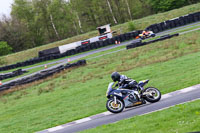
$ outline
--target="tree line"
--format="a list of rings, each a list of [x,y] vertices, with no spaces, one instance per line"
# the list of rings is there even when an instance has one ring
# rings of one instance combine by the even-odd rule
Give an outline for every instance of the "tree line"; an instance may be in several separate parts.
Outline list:
[[[136,19],[159,12],[163,12],[180,7],[191,4],[199,2],[200,0],[135,0],[14,0],[10,17],[2,16],[0,20],[0,45],[2,45],[3,50],[9,52],[1,52],[0,55],[4,55],[12,52],[16,52],[42,45],[55,41],[64,39],[94,30],[99,26],[106,24],[116,25],[132,20]]]

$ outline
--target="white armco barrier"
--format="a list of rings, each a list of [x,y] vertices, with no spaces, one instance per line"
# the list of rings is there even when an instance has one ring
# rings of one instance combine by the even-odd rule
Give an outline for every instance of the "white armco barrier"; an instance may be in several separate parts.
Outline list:
[[[80,41],[78,42],[76,42],[64,45],[58,47],[61,54],[69,50],[74,49],[82,44],[81,43]]]
[[[91,44],[92,43],[98,41],[99,41],[99,37],[97,36],[95,37],[93,37],[89,39]]]
[[[112,38],[112,33],[107,33],[107,34],[99,36],[98,37],[99,40],[104,40],[108,38]]]
[[[63,45],[58,47],[61,54],[69,50],[74,49],[79,46],[81,46],[82,43],[83,45],[89,43],[95,42],[100,40],[104,40],[108,38],[112,38],[112,33],[107,33],[107,34],[99,36],[94,37],[89,39],[76,42],[75,42],[68,44]]]

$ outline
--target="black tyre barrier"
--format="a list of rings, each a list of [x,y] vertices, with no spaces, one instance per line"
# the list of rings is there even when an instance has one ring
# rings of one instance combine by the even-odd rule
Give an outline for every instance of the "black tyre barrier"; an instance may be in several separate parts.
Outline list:
[[[109,43],[114,44],[115,42],[114,38],[111,38],[109,41]]]
[[[105,46],[106,46],[110,45],[108,39],[107,39],[103,41],[104,45]]]
[[[130,36],[132,39],[137,37],[138,35],[142,33],[143,30],[138,30],[130,32],[129,31]]]
[[[170,38],[172,36],[168,34],[160,36],[160,38]]]
[[[120,41],[119,36],[115,36],[114,38],[113,36],[114,42],[116,41]]]
[[[157,33],[165,30],[170,29],[181,26],[191,23],[195,22],[200,21],[200,12],[196,12],[194,13],[188,14],[184,16],[181,16],[177,18],[171,20],[167,20],[163,22],[159,23],[153,24],[147,27],[146,30],[149,30],[155,32],[153,33]]]
[[[170,35],[169,34],[161,36],[160,38],[152,40],[145,42],[141,42],[141,40],[135,41],[134,41],[130,44],[126,46],[126,49],[137,48],[135,47],[143,46],[147,44],[153,43],[159,41],[165,40],[171,38],[175,36],[178,36],[180,34],[178,33]]]
[[[120,42],[124,42],[126,39],[125,40],[125,36],[126,35],[123,34],[119,35],[120,41]]]
[[[39,51],[39,57],[46,56],[53,54],[59,54],[60,52],[58,47],[54,47],[56,48],[52,48],[41,51]]]
[[[79,47],[76,47],[75,51],[76,49],[76,53],[80,53],[83,52],[81,46],[77,46]]]
[[[27,72],[28,72],[28,71],[20,69],[17,70],[6,74],[1,74],[0,76],[0,80],[2,80],[14,77],[21,75]]]
[[[104,47],[103,41],[97,41],[99,47]]]
[[[4,84],[0,86],[0,91],[8,90],[9,89],[15,86],[21,85],[29,83],[42,79],[46,78],[56,73],[63,71],[65,69],[67,69],[80,66],[86,65],[86,60],[80,60],[74,63],[63,65],[61,65],[55,68],[49,70],[45,70],[32,76],[27,77],[19,80],[8,83],[9,84]],[[19,73],[21,71],[19,70],[17,71],[15,71],[15,73]]]
[[[138,41],[133,41],[133,42],[125,47],[128,49],[135,48],[135,47],[139,47],[141,45],[142,41],[140,40],[136,40]]]
[[[12,69],[25,66],[32,65],[41,62],[56,59],[67,56],[75,55],[75,54],[87,51],[94,49],[96,49],[107,46],[113,44],[115,44],[115,41],[122,42],[126,40],[128,40],[134,38],[139,35],[142,31],[143,30],[138,30],[134,31],[120,35],[116,36],[112,38],[108,38],[108,39],[95,42],[86,44],[76,47],[76,49],[72,49],[65,52],[61,54],[58,54],[59,53],[59,49],[58,47],[45,50],[41,51],[39,51],[39,57],[37,57],[27,60],[23,62],[19,62],[15,64],[5,66],[1,67],[0,66],[0,71],[3,71]],[[56,54],[53,53],[58,53]]]
[[[179,33],[174,34],[170,35],[170,37],[179,36]]]
[[[133,37],[131,37],[131,33],[129,32],[130,33],[125,33],[124,36],[125,36],[125,40],[129,40]]]
[[[106,45],[105,46],[111,45],[112,44],[111,39],[107,38],[109,39],[107,39],[104,41]]]

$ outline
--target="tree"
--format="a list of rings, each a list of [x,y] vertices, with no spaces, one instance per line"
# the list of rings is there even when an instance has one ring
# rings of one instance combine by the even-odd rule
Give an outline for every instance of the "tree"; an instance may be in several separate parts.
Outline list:
[[[29,34],[26,27],[24,23],[18,21],[15,17],[9,18],[8,18],[5,16],[4,15],[0,21],[0,40],[5,41],[13,48],[13,52],[15,52],[30,48],[32,47],[32,45],[31,41],[29,37]]]
[[[167,11],[174,9],[179,8],[186,5],[195,3],[200,1],[200,0],[149,0],[149,2],[152,7],[156,12],[160,12]]]

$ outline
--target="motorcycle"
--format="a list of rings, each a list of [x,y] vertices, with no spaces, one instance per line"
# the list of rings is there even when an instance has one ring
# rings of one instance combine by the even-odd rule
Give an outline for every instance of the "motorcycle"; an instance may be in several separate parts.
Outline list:
[[[106,95],[108,99],[106,103],[106,106],[107,110],[113,113],[119,113],[123,111],[125,107],[126,108],[133,107],[139,105],[146,104],[146,101],[152,103],[158,102],[161,98],[161,93],[157,88],[151,87],[144,88],[144,86],[150,81],[148,80],[144,80],[139,82],[137,88],[133,90],[127,89],[125,89],[121,87],[113,86],[115,83],[113,82],[109,83]]]
[[[138,34],[140,35],[136,37],[136,39],[139,38],[143,40],[147,38],[154,37],[157,35],[151,31],[147,32],[149,33],[143,34]]]

